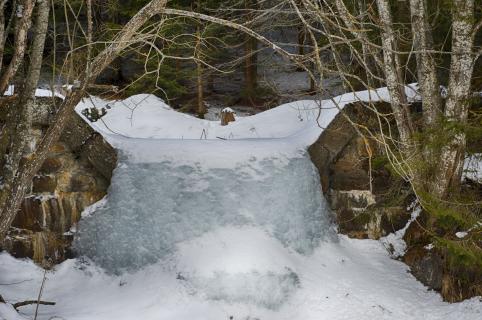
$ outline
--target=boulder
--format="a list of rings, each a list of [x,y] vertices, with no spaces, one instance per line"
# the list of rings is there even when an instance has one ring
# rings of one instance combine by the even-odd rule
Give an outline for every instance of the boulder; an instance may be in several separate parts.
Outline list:
[[[383,203],[386,192],[392,182],[390,173],[382,169],[369,171],[369,161],[379,155],[376,142],[359,135],[343,114],[339,113],[323,132],[315,143],[309,147],[309,153],[313,162],[319,171],[323,192],[336,216],[339,231],[352,237],[376,239],[403,228],[411,216],[401,203],[388,205]],[[370,115],[362,104],[355,104],[345,106],[344,111],[349,118],[357,122],[369,123]],[[374,153],[370,158],[367,150],[368,146]],[[386,107],[382,104],[381,108]]]
[[[221,111],[220,115],[221,121],[221,125],[224,126],[229,124],[229,122],[234,122],[235,120],[235,112],[230,108],[225,108]]]

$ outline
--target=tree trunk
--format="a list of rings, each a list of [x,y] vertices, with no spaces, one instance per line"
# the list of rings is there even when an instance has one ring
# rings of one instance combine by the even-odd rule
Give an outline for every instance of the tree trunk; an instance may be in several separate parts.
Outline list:
[[[37,147],[35,152],[20,166],[18,171],[11,184],[11,189],[6,198],[1,204],[0,213],[0,243],[2,243],[11,224],[29,188],[33,177],[46,159],[50,147],[58,140],[66,125],[75,107],[81,100],[84,94],[83,90],[76,90],[69,94],[60,106],[50,126]],[[81,83],[87,84],[93,81],[124,49],[136,41],[135,37],[139,29],[151,18],[155,15],[161,13],[165,7],[167,0],[152,0],[137,13],[124,27],[118,34],[110,45],[96,56],[90,67],[91,73],[82,76]]]
[[[211,71],[208,73],[207,80],[207,86],[208,90],[211,94],[215,93],[215,79],[213,71]]]
[[[245,48],[244,47],[245,61],[244,71],[245,75],[245,86],[246,102],[254,106],[255,92],[257,85],[257,40],[249,35],[246,35]],[[247,9],[252,9],[257,7],[257,0],[246,0],[245,4]],[[252,19],[252,15],[248,13],[248,19],[251,20]]]
[[[440,116],[442,109],[439,85],[436,71],[435,62],[430,51],[433,46],[433,40],[431,28],[428,22],[426,0],[410,0],[410,9],[413,40],[417,65],[417,75],[423,106],[423,116],[426,127],[432,127]]]
[[[473,40],[471,36],[474,29],[474,0],[454,0],[453,6],[452,41],[452,50],[449,81],[448,88],[448,95],[445,107],[445,117],[449,123],[456,123],[460,126],[464,126],[467,122],[470,94],[470,88],[475,58]],[[433,184],[433,191],[434,195],[440,198],[445,197],[452,188],[459,188],[465,155],[466,138],[465,133],[459,130],[451,135],[449,133],[447,143],[443,146],[437,164],[437,172]]]
[[[26,0],[17,6],[19,12],[17,16],[15,37],[14,48],[14,52],[10,63],[0,78],[0,93],[3,94],[8,87],[9,83],[16,73],[20,65],[23,61],[27,45],[27,37],[28,31],[31,25],[31,18],[35,2],[36,1],[30,0]]]
[[[256,65],[257,61],[256,52],[256,40],[249,36],[247,38],[245,45],[245,85],[246,99],[248,103],[254,105],[255,92],[257,85],[257,70]]]
[[[404,84],[401,72],[401,66],[397,50],[396,39],[393,28],[393,21],[388,0],[377,0],[377,4],[380,17],[381,29],[381,37],[383,50],[384,70],[386,83],[390,96],[392,108],[402,144],[402,148],[406,149],[410,144],[410,140],[412,132],[411,119],[407,107],[407,98],[404,91]]]
[[[305,27],[306,26],[302,25],[298,27],[298,32],[297,36],[298,44],[298,53],[301,57],[302,56],[305,54],[305,46],[306,36]],[[296,70],[297,71],[299,72],[304,71],[299,65]]]
[[[201,52],[201,36],[200,27],[198,24],[196,35],[197,33],[196,54],[196,73],[197,103],[197,113],[199,118],[203,119],[206,112],[206,109],[204,103],[203,80],[203,66],[200,60],[203,58]]]
[[[306,34],[305,36],[305,28],[304,26],[300,26],[299,28],[298,26],[298,53],[300,56],[304,55],[305,52],[304,47]]]
[[[9,137],[9,152],[6,158],[6,163],[2,170],[4,185],[0,193],[0,203],[3,203],[8,196],[20,165],[21,160],[28,157],[34,150],[36,142],[32,130],[32,125],[34,113],[35,94],[41,70],[45,40],[47,32],[50,5],[48,0],[39,0],[37,3],[37,13],[34,31],[34,37],[31,48],[30,55],[30,62],[25,80],[22,86],[18,101],[8,111],[7,121]]]
[[[5,15],[4,11],[7,0],[0,0],[0,73],[2,69],[3,60],[4,48],[4,44],[5,44],[3,40],[5,37]]]

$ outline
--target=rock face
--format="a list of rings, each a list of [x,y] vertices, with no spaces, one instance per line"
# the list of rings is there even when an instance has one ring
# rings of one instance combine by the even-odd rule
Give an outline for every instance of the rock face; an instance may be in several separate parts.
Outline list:
[[[412,223],[407,230],[404,237],[408,249],[403,257],[404,262],[409,265],[412,273],[417,279],[429,288],[439,291],[445,300],[451,302],[456,302],[476,296],[482,296],[482,271],[479,266],[472,266],[450,263],[446,249],[435,247],[432,242],[433,241],[422,226],[426,225],[428,219],[427,215],[422,213],[417,219],[417,223]]]
[[[336,214],[336,219],[340,232],[355,238],[365,238],[376,239],[403,228],[411,216],[400,203],[388,206],[384,200],[394,182],[390,172],[381,166],[375,167],[374,164],[381,154],[374,142],[368,139],[360,137],[343,115],[339,114],[324,131],[319,138],[309,149],[312,160],[319,170],[323,191],[332,209]],[[346,114],[356,122],[369,123],[368,115],[362,105],[352,104],[345,107]]]
[[[72,237],[70,231],[79,220],[83,209],[101,199],[105,196],[117,159],[115,151],[107,142],[75,113],[63,134],[61,140],[52,147],[48,156],[41,169],[33,179],[31,193],[25,198],[20,211],[17,215],[2,247],[16,257],[28,257],[40,264],[46,264],[47,260],[54,263],[60,262],[69,256],[69,247]],[[37,103],[39,114],[35,126],[40,134],[45,130],[51,114],[52,102],[51,98],[38,98]]]
[[[319,170],[323,192],[335,214],[340,232],[354,238],[365,238],[376,239],[403,228],[409,220],[410,216],[406,209],[413,199],[411,188],[392,173],[375,141],[360,137],[343,115],[339,114],[325,130],[319,138],[309,149],[312,160]],[[410,224],[405,232],[404,239],[407,245],[407,250],[402,259],[410,268],[413,275],[426,286],[441,293],[444,300],[454,302],[476,296],[482,295],[482,272],[480,268],[461,265],[455,266],[449,262],[448,253],[432,244],[433,236],[423,226],[427,226],[427,214],[422,212],[415,222]],[[346,105],[344,111],[353,122],[367,124],[367,128],[374,132],[378,130],[377,125],[366,111],[366,107],[356,104]],[[388,106],[377,103],[376,108],[383,112]]]

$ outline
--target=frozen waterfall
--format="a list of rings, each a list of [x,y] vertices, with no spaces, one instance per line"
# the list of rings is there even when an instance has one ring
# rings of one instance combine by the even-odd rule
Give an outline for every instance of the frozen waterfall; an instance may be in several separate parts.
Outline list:
[[[274,308],[287,298],[298,285],[298,278],[290,262],[290,251],[309,255],[321,241],[335,239],[327,209],[322,197],[318,173],[307,154],[303,153],[281,162],[269,158],[259,159],[254,156],[246,163],[224,168],[217,168],[197,162],[177,164],[171,161],[147,162],[131,161],[129,156],[124,156],[114,174],[108,198],[104,206],[96,210],[94,214],[82,219],[75,237],[75,250],[110,272],[118,274],[127,271],[134,271],[159,261],[166,269],[177,272],[179,279],[188,281],[194,287],[202,288],[207,297],[215,300],[222,299],[243,302],[252,300],[269,308]]]

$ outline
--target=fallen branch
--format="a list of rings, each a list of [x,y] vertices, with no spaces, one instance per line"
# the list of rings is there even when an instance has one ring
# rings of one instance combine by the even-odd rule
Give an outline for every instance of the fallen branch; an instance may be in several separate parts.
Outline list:
[[[25,300],[27,301],[18,302],[13,304],[14,309],[16,309],[16,310],[20,307],[33,304],[50,305],[54,305],[57,303],[55,302],[44,301],[32,300]]]

